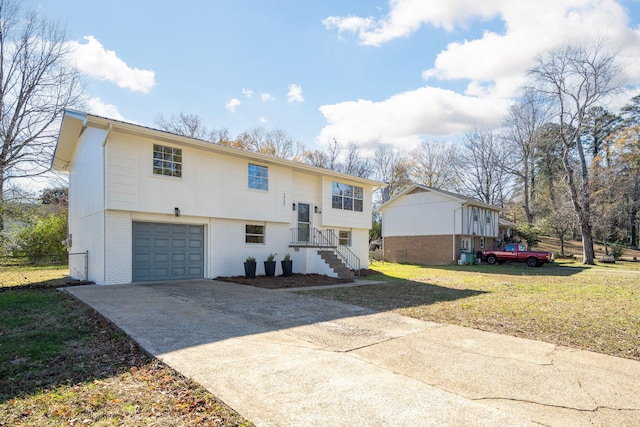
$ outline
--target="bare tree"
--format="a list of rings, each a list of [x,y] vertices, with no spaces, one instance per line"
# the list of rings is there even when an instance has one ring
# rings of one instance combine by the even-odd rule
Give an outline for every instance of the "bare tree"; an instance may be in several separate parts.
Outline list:
[[[509,161],[503,164],[507,171],[518,180],[521,188],[523,208],[529,224],[533,224],[536,212],[537,180],[537,170],[536,165],[542,132],[549,115],[548,106],[532,92],[527,92],[521,101],[511,107],[505,121],[505,130],[504,135],[505,147],[511,154]]]
[[[423,141],[421,145],[410,154],[413,159],[412,178],[414,182],[430,187],[445,190],[454,190],[456,181],[457,159],[455,147],[450,143],[442,143],[430,141]]]
[[[486,203],[502,207],[512,191],[512,187],[509,177],[505,169],[505,165],[508,161],[510,153],[502,147],[500,139],[494,129],[476,129],[465,134],[462,142],[463,147],[458,157],[460,166],[458,170],[457,191],[468,196],[475,197]]]
[[[343,163],[341,162],[339,170],[344,173],[355,176],[366,178],[370,177],[373,172],[370,160],[362,156],[358,147],[354,144],[349,144]]]
[[[240,134],[230,145],[251,151],[276,157],[299,161],[303,160],[304,154],[304,147],[300,143],[296,141],[282,129],[278,128],[268,131],[263,126],[256,126]]]
[[[411,175],[412,163],[409,158],[404,158],[390,147],[386,145],[382,145],[377,148],[374,155],[373,162],[374,173],[377,180],[388,184],[388,186],[382,189],[380,202],[384,203],[411,185]]]
[[[229,145],[229,134],[226,128],[215,129],[217,128],[210,129],[205,125],[203,119],[198,115],[181,112],[177,115],[173,114],[168,118],[161,114],[156,115],[154,123],[162,130],[176,134],[186,136],[192,138]]]
[[[557,202],[554,208],[550,210],[548,215],[542,222],[542,229],[547,231],[554,235],[559,239],[560,245],[560,255],[565,257],[565,240],[574,226],[575,222],[575,213],[568,198],[566,197],[561,197]]]
[[[583,245],[583,264],[594,264],[593,236],[591,219],[592,215],[591,201],[592,193],[589,176],[589,166],[585,153],[584,141],[581,137],[587,111],[594,107],[606,96],[617,90],[614,81],[620,70],[616,63],[614,54],[606,52],[603,39],[589,47],[577,46],[563,46],[537,58],[536,65],[528,71],[533,83],[531,88],[554,103],[556,117],[559,124],[559,137],[563,145],[563,164],[573,206],[580,223]],[[572,162],[572,152],[577,153],[578,165]]]
[[[334,138],[333,143],[329,144],[325,151],[316,150],[303,152],[303,161],[308,164],[333,170],[360,177],[368,177],[372,175],[372,165],[370,160],[362,156],[358,147],[354,144],[349,145],[345,154],[342,146]]]
[[[23,11],[18,4],[10,0],[0,0],[0,231],[4,229],[4,205],[6,185],[14,179],[32,177],[45,173],[49,168],[58,130],[57,123],[65,108],[79,104],[81,93],[78,70],[68,61],[69,54],[65,31],[62,27],[39,16],[34,12]]]

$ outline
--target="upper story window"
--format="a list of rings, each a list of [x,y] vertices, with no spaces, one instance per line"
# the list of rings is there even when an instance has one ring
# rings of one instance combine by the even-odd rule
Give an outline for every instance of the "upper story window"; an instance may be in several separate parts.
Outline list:
[[[182,149],[169,147],[157,144],[153,144],[153,174],[174,177],[182,177]]]
[[[248,186],[250,189],[254,189],[266,191],[268,190],[268,169],[266,166],[262,166],[253,164],[248,164]]]
[[[473,221],[476,222],[478,221],[478,209],[473,207],[472,212]]]
[[[332,187],[332,207],[337,209],[350,210],[362,212],[363,210],[363,188],[342,183],[337,182],[333,182]]]
[[[487,211],[485,216],[486,218],[486,223],[491,223],[491,212]]]

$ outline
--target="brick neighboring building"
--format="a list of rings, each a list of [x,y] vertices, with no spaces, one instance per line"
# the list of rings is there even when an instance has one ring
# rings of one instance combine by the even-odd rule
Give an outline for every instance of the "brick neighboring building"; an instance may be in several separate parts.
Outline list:
[[[416,184],[382,205],[378,210],[382,213],[382,227],[384,259],[388,261],[433,265],[444,265],[456,263],[466,257],[466,253],[474,253],[501,245],[502,233],[499,216],[500,208],[468,197]]]

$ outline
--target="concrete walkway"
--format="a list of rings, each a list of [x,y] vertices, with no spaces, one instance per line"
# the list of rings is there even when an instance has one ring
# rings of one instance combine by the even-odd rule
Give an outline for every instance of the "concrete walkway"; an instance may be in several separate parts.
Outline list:
[[[93,307],[133,337],[142,347],[185,375],[194,379],[257,426],[532,426],[640,426],[640,362],[449,325],[443,325],[296,294],[206,280],[108,286],[75,286],[64,290]]]

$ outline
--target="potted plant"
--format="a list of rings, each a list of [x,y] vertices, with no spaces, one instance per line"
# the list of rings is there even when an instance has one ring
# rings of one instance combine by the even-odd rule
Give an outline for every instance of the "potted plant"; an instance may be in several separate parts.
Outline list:
[[[273,254],[269,254],[266,261],[264,261],[264,263],[265,275],[271,277],[275,276],[276,263],[274,259],[275,259],[275,255]]]
[[[290,255],[291,254],[286,253],[281,262],[282,269],[283,273],[283,276],[288,277],[292,275],[292,261]]]
[[[244,263],[245,273],[245,277],[250,278],[255,278],[256,276],[256,261],[254,257],[248,256],[250,257],[247,257]]]

